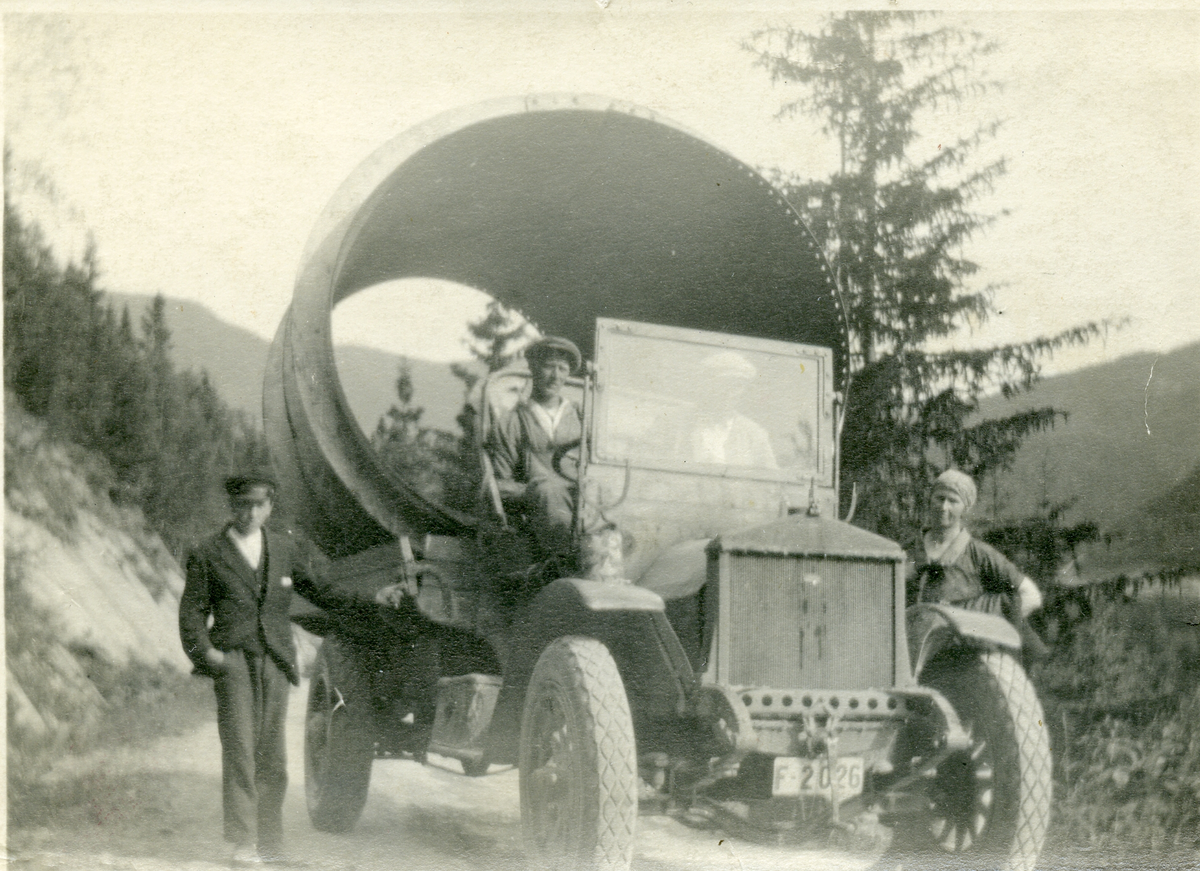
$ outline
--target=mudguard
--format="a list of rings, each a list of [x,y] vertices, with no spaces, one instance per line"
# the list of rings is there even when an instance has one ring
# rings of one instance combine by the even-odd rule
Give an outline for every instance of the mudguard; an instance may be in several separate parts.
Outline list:
[[[663,599],[658,594],[636,586],[569,578],[554,581],[541,590],[512,623],[503,685],[489,732],[488,758],[495,762],[515,761],[525,690],[537,660],[546,646],[561,636],[593,637],[606,645],[615,660],[625,686],[636,724],[640,719],[679,715],[687,710],[697,682],[685,652],[666,617]]]
[[[952,646],[965,646],[978,649],[1003,649],[1019,655],[1021,648],[1021,639],[1018,631],[1005,617],[943,604],[921,603],[908,608],[906,614],[909,654],[913,676],[919,676],[925,665],[939,653]]]

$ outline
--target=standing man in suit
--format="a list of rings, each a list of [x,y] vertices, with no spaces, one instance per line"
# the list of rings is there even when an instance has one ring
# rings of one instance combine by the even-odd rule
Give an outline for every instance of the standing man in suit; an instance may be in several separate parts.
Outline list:
[[[287,782],[284,728],[290,686],[300,681],[288,612],[293,589],[323,608],[330,608],[347,599],[319,578],[318,556],[302,550],[289,535],[263,528],[272,511],[275,484],[267,474],[231,476],[225,483],[233,519],[218,533],[195,548],[188,557],[179,617],[182,644],[197,673],[213,678],[222,753],[224,836],[233,846],[233,863],[281,862],[283,800]]]

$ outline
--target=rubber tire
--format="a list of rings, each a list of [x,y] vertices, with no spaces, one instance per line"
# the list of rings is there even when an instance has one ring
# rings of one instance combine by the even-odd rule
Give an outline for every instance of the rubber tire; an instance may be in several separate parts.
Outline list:
[[[607,647],[595,639],[563,636],[547,646],[537,661],[526,694],[521,728],[519,757],[521,812],[527,854],[533,866],[565,871],[625,871],[631,864],[638,807],[638,780],[635,738],[629,705],[621,676]]]
[[[305,794],[310,821],[318,831],[344,833],[350,831],[358,821],[366,801],[375,749],[375,730],[374,713],[366,678],[342,641],[328,636],[321,646],[315,672],[310,682],[305,724]]]
[[[974,740],[970,755],[941,766],[930,784],[931,807],[926,846],[943,851],[937,868],[1003,869],[1007,871],[1032,871],[1043,849],[1049,822],[1052,794],[1052,761],[1049,736],[1040,702],[1021,665],[1010,653],[987,651],[932,665],[923,673],[921,682],[943,693]],[[962,816],[963,799],[949,797],[969,789],[972,812],[967,820]],[[987,783],[991,784],[991,802],[987,804]]]

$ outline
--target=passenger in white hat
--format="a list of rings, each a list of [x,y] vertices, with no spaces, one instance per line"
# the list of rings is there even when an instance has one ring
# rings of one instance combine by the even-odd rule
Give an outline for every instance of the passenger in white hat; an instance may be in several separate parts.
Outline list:
[[[742,354],[731,350],[721,350],[704,359],[698,367],[698,384],[704,389],[705,399],[689,434],[685,452],[692,462],[733,466],[775,469],[778,465],[768,434],[762,426],[739,410],[739,404],[758,376],[757,370]]]

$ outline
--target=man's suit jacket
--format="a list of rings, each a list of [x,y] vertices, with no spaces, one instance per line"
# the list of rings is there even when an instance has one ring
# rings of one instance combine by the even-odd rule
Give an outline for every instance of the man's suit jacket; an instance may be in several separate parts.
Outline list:
[[[180,603],[179,622],[183,648],[199,674],[213,676],[214,670],[205,659],[206,650],[214,647],[222,651],[239,649],[268,652],[294,685],[300,681],[289,613],[293,589],[323,608],[335,605],[346,596],[335,591],[320,577],[321,559],[286,534],[266,529],[263,555],[266,565],[266,587],[261,586],[259,574],[248,563],[226,533],[228,527],[191,550],[186,563],[186,581]]]

